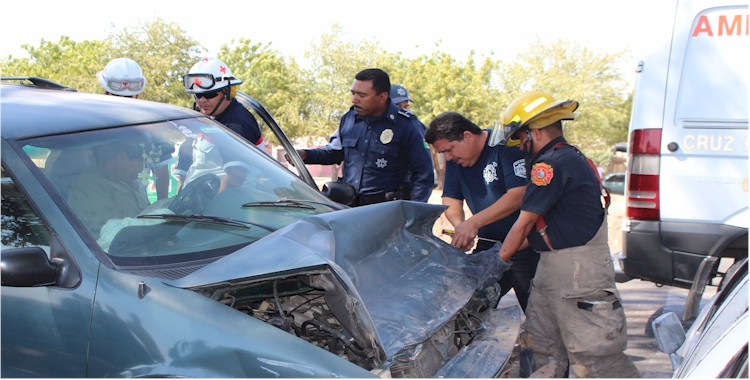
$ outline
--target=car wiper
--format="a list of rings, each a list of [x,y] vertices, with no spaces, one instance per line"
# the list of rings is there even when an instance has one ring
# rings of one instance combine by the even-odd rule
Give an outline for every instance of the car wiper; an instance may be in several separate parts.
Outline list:
[[[335,207],[329,204],[321,202],[305,200],[299,200],[283,198],[275,201],[265,201],[251,202],[243,204],[242,207],[248,208],[253,207],[287,207],[292,208],[311,209],[315,209],[315,207],[309,204],[314,204],[326,206],[332,209],[335,209]]]
[[[138,215],[137,218],[148,219],[158,219],[176,221],[194,222],[216,224],[244,228],[259,227],[273,233],[277,229],[262,224],[244,221],[223,217],[206,215],[194,214],[190,215],[170,214],[164,214],[152,214]]]

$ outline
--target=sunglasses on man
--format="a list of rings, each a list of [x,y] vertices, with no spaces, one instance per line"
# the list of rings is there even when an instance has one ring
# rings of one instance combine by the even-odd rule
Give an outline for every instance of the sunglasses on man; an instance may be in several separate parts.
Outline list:
[[[211,91],[213,92],[194,93],[196,99],[204,98],[208,99],[212,99],[216,97],[222,91]]]

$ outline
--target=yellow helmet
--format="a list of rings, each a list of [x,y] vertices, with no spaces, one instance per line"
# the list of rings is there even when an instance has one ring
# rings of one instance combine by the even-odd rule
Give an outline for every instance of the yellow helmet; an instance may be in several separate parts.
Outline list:
[[[578,107],[578,102],[573,100],[557,101],[549,94],[542,92],[529,92],[516,99],[506,110],[502,122],[494,127],[490,141],[490,145],[494,146],[500,144],[508,146],[515,146],[521,144],[516,136],[517,132],[527,127],[531,129],[540,129],[561,120],[574,120],[574,112]]]

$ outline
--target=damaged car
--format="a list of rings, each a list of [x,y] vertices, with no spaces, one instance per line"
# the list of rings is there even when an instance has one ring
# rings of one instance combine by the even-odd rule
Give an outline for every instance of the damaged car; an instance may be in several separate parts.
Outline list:
[[[4,79],[0,92],[2,135],[2,305],[2,377],[422,377],[495,377],[505,371],[520,328],[521,310],[516,301],[499,303],[496,282],[507,268],[493,250],[467,255],[434,236],[431,228],[444,210],[443,206],[401,200],[352,209],[320,192],[283,132],[259,102],[242,94],[243,104],[257,116],[265,131],[273,131],[295,165],[291,170],[209,117],[186,108],[142,100],[81,93],[41,78]],[[191,163],[180,178],[159,174],[162,166],[173,167],[187,156]],[[153,189],[166,182],[169,192],[159,194]]]

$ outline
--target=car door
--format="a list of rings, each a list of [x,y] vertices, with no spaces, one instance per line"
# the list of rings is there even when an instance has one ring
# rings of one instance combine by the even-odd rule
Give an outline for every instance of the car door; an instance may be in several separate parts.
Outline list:
[[[2,176],[0,193],[2,197],[2,282],[1,303],[2,377],[85,377],[92,308],[96,285],[97,260],[89,254],[89,260],[81,259],[88,250],[80,240],[72,227],[25,164],[3,140],[2,149]],[[74,258],[72,253],[80,254]]]
[[[296,173],[301,179],[309,185],[319,190],[312,176],[305,165],[303,161],[286,135],[275,120],[262,104],[250,96],[242,92],[238,92],[236,99],[244,106],[258,116],[273,133],[279,142],[283,147],[288,158],[291,162],[292,167],[289,169]],[[276,160],[281,160],[277,156]]]

